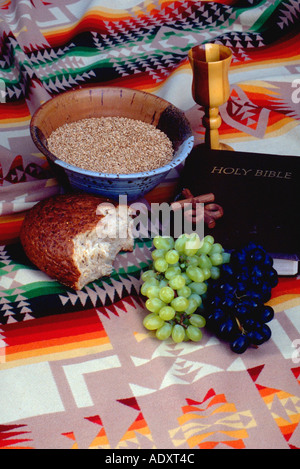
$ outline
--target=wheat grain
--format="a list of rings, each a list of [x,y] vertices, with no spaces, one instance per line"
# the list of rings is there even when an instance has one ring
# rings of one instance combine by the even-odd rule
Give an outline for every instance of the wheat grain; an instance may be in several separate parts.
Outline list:
[[[116,174],[127,174],[148,171],[164,166],[172,160],[173,156],[172,142],[165,133],[161,131],[154,126],[145,122],[125,117],[101,117],[82,119],[78,121],[65,124],[54,131],[48,139],[48,149],[60,159],[77,167],[98,172]]]

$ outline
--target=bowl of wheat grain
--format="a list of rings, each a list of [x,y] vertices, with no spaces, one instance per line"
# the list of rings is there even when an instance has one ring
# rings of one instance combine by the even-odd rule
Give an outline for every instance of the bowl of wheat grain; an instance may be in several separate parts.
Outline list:
[[[127,196],[128,200],[138,199],[157,186],[174,167],[179,170],[192,149],[194,140],[190,126],[184,112],[162,98],[147,92],[127,88],[95,86],[68,91],[54,97],[41,105],[33,115],[30,125],[31,136],[37,148],[43,153],[61,181],[68,184],[72,189],[116,199],[121,195]]]

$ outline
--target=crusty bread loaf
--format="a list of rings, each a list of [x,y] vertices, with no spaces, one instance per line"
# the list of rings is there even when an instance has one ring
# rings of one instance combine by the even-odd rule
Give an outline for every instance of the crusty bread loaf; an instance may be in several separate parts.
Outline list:
[[[55,196],[40,202],[27,212],[21,228],[20,239],[26,254],[33,264],[54,279],[75,290],[80,290],[87,284],[103,276],[109,275],[113,269],[113,262],[116,256],[121,250],[132,251],[134,242],[132,234],[132,218],[129,207],[108,202],[96,196],[85,194],[65,194]]]

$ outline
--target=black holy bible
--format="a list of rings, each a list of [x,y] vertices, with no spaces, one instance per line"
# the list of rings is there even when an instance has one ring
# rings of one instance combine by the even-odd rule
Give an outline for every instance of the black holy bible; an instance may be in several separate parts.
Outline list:
[[[210,229],[205,225],[205,234],[210,234],[228,250],[240,247],[251,240],[260,244],[270,253],[280,257],[294,258],[300,254],[300,157],[268,154],[257,154],[245,152],[216,150],[209,150],[200,145],[194,148],[188,158],[181,175],[180,188],[188,188],[193,196],[209,193],[214,193],[215,203],[220,205],[223,209],[223,216],[216,221],[215,227]]]

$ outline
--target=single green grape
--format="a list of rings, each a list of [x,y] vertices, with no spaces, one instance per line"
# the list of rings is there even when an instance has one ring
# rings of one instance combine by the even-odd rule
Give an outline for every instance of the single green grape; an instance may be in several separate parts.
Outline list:
[[[189,303],[185,310],[184,310],[186,314],[190,315],[194,313],[198,308],[198,301],[194,298],[189,297],[188,302],[189,300]]]
[[[186,333],[189,339],[195,342],[197,342],[201,340],[202,336],[202,331],[198,328],[193,325],[189,325],[186,330]]]
[[[206,323],[206,322],[205,318],[201,315],[197,314],[191,314],[193,315],[189,316],[189,320],[190,324],[196,327],[201,328],[205,327]]]
[[[156,249],[170,249],[172,245],[172,241],[170,237],[166,237],[158,235],[153,238],[153,244]]]
[[[148,298],[145,303],[146,308],[151,312],[156,313],[158,313],[161,308],[166,305],[160,298]]]
[[[173,249],[174,247],[175,242],[173,237],[171,236],[165,236],[164,238],[167,240],[168,244],[168,249]]]
[[[177,290],[184,287],[185,285],[185,278],[181,275],[180,274],[172,277],[171,278],[169,281],[169,285],[172,289]]]
[[[163,307],[159,310],[159,315],[164,321],[168,321],[172,320],[175,316],[176,312],[171,306],[167,305]]]
[[[180,255],[181,254],[185,251],[184,250],[186,242],[186,237],[185,235],[181,235],[180,237],[176,239],[174,246],[174,247]]]
[[[217,266],[212,266],[211,271],[211,278],[215,280],[219,278],[220,276],[220,268]]]
[[[195,255],[193,256],[186,256],[185,263],[187,265],[191,265],[198,266],[199,258],[199,257]]]
[[[166,303],[170,303],[174,298],[175,294],[174,289],[169,286],[165,286],[159,290],[159,298]]]
[[[154,313],[150,313],[144,318],[143,323],[144,327],[149,330],[155,330],[162,327],[165,323],[158,315]]]
[[[153,269],[149,269],[149,270],[143,272],[141,276],[142,281],[144,282],[146,281],[150,278],[155,278],[156,274],[156,273]]]
[[[185,245],[184,247],[184,251],[182,252],[188,256],[194,256],[198,251],[201,245],[201,242],[199,237],[197,233],[195,233],[187,237],[187,240]]]
[[[164,258],[165,254],[167,251],[164,249],[156,249],[152,251],[151,256],[154,261],[161,258]]]
[[[224,250],[223,246],[219,243],[214,243],[212,246],[210,253],[210,255],[213,254],[218,253],[222,253]]]
[[[156,330],[156,337],[160,340],[166,340],[170,337],[172,332],[173,326],[171,323],[166,323],[160,327]]]
[[[185,338],[185,331],[184,327],[179,324],[177,324],[173,326],[172,333],[171,333],[173,341],[176,343],[178,343],[182,342]]]
[[[168,267],[164,274],[166,278],[166,279],[170,280],[173,276],[180,274],[181,274],[181,269],[180,267],[176,265],[177,266],[172,266]]]
[[[217,266],[222,264],[223,262],[223,257],[221,253],[212,253],[214,254],[210,254],[210,258],[212,265],[213,266]]]
[[[189,242],[192,246],[193,244],[193,243],[189,241],[186,244],[185,249],[184,247],[184,252],[186,256],[191,257],[197,254],[199,248],[186,247],[189,246]]]
[[[177,290],[177,293],[180,297],[181,296],[188,298],[192,293],[192,292],[191,288],[185,285],[181,288]]]
[[[213,236],[211,235],[206,235],[205,237],[204,235],[203,241],[206,242],[211,243],[209,244],[213,245],[215,241]]]
[[[210,250],[211,250],[212,244],[210,242],[202,240],[202,245],[201,245],[197,252],[197,255],[205,254],[209,254]]]
[[[157,258],[159,259],[155,260],[153,265],[155,269],[159,272],[164,272],[168,269],[168,265],[167,261],[163,258]]]
[[[186,298],[181,296],[177,296],[171,301],[171,305],[174,310],[178,312],[183,312],[188,308],[189,304],[189,300]]]
[[[148,297],[149,298],[158,298],[161,290],[162,289],[158,286],[156,286],[152,285],[147,288],[146,295],[144,295]]]
[[[142,294],[142,295],[146,296],[147,294],[147,289],[151,286],[157,286],[159,285],[159,281],[155,278],[154,277],[150,277],[143,283],[140,290]]]
[[[198,257],[198,266],[203,269],[206,268],[210,269],[212,265],[211,261],[208,255],[203,253]]]
[[[197,282],[199,283],[204,281],[204,277],[202,269],[201,269],[198,267],[192,266],[188,266],[186,270],[186,273],[187,275],[192,281]]]
[[[229,263],[230,261],[231,254],[228,252],[224,252],[226,251],[222,252],[223,263]]]
[[[165,255],[165,259],[168,263],[169,264],[176,264],[179,260],[179,253],[174,249],[167,251]]]
[[[202,304],[202,299],[200,295],[196,293],[192,293],[189,298],[189,300],[192,299],[196,300],[198,307]]]
[[[203,268],[202,270],[204,277],[204,281],[209,279],[211,276],[211,268]]]
[[[193,293],[197,293],[198,295],[202,295],[206,293],[207,289],[208,288],[206,283],[204,282],[191,282],[189,285],[190,288]]]

